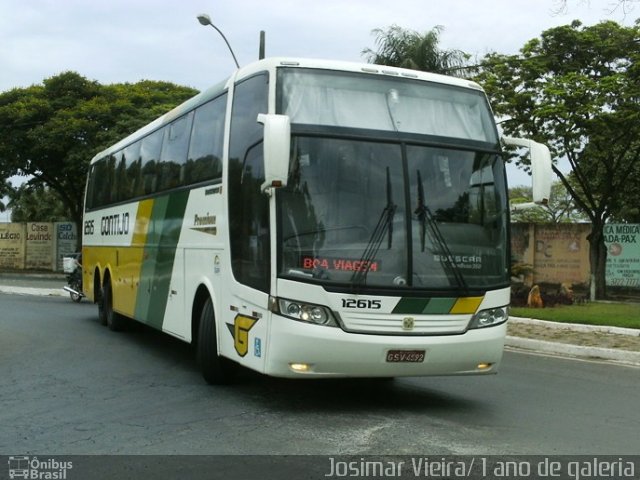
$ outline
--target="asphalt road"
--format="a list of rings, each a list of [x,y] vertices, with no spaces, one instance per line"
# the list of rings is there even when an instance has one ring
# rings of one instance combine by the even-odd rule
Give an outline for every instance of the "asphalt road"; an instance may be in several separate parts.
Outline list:
[[[73,304],[68,297],[40,297],[0,294],[0,454],[303,454],[340,455],[551,454],[630,455],[640,453],[640,368],[511,352],[507,352],[500,374],[489,377],[447,377],[382,380],[298,381],[274,379],[247,372],[235,386],[208,387],[201,378],[190,346],[142,326],[117,334],[97,323],[97,308],[89,303]]]

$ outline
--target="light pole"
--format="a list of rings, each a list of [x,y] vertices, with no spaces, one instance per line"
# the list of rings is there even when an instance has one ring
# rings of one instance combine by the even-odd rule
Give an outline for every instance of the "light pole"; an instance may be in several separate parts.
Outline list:
[[[209,15],[205,14],[201,14],[197,16],[198,21],[204,26],[209,25],[215,29],[222,37],[227,45],[235,63],[238,69],[241,68],[232,49],[228,41],[222,31],[215,26],[211,21]]]

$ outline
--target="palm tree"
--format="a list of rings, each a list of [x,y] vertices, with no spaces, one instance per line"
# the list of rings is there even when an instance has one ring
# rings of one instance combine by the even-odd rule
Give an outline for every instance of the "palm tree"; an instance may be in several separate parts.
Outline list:
[[[466,62],[471,56],[459,50],[442,50],[438,48],[439,35],[444,28],[440,25],[423,34],[415,31],[404,29],[396,25],[392,25],[386,31],[382,29],[375,29],[371,32],[376,38],[377,51],[368,48],[362,51],[368,62],[378,64],[451,75],[460,75],[463,71]]]

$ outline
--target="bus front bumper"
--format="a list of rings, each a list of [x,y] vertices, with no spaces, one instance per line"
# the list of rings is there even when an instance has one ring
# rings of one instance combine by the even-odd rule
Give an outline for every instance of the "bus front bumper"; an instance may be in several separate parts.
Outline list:
[[[506,332],[506,322],[496,326],[470,330],[463,334],[434,336],[407,336],[348,333],[339,328],[320,326],[304,323],[273,315],[264,373],[272,376],[293,378],[344,377],[377,377],[455,375],[477,375],[496,374],[502,357]],[[417,361],[423,356],[418,352],[424,352],[424,359]]]

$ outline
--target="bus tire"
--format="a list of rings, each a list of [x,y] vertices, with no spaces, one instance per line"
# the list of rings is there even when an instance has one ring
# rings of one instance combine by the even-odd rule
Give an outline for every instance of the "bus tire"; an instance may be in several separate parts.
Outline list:
[[[98,319],[100,324],[106,326],[107,324],[107,319],[106,312],[104,306],[104,293],[103,289],[99,289],[99,295],[97,300],[98,308]]]
[[[117,313],[113,309],[113,296],[110,279],[107,279],[104,285],[102,295],[103,308],[107,326],[113,331],[122,331],[126,325],[126,318]]]
[[[209,384],[218,385],[229,384],[234,380],[237,368],[237,364],[225,358],[218,355],[214,311],[212,301],[208,297],[201,311],[198,333],[197,350],[197,355],[198,363],[205,381]]]

